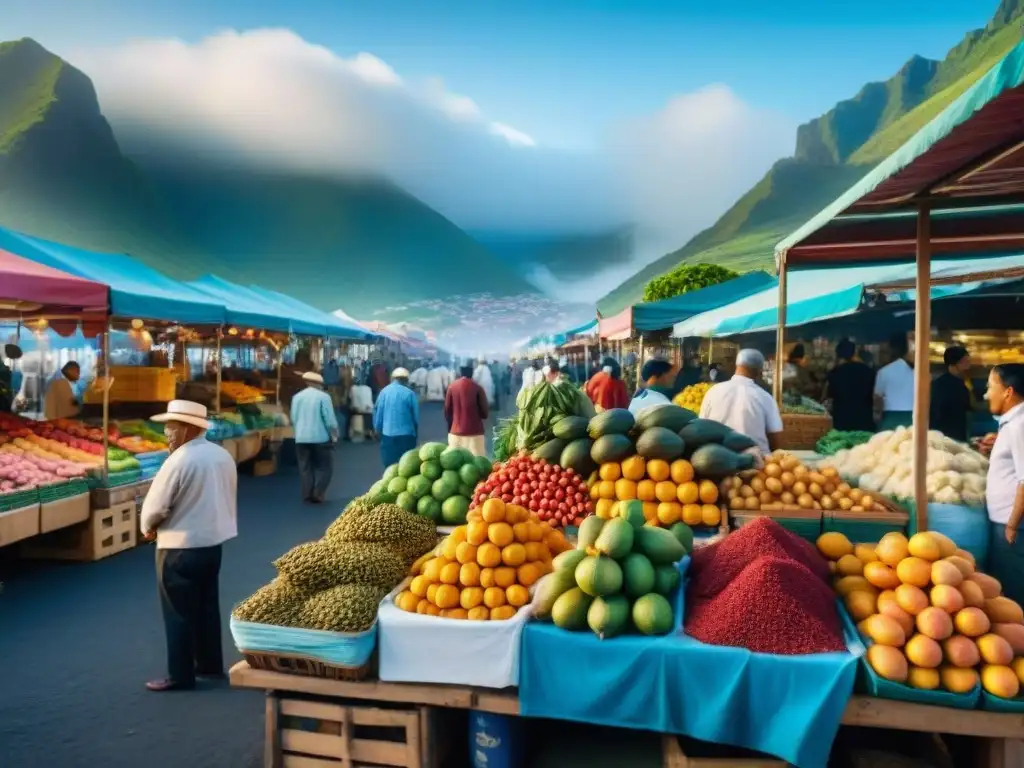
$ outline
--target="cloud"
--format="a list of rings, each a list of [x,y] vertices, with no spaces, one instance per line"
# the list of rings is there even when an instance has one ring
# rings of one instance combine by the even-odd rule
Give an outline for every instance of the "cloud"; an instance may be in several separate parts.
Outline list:
[[[568,232],[609,229],[630,221],[651,229],[672,248],[715,219],[779,157],[791,150],[794,127],[788,120],[746,104],[725,86],[714,86],[670,99],[661,110],[610,127],[603,147],[589,154],[569,153],[546,147],[527,131],[486,114],[471,97],[451,91],[441,78],[410,79],[368,51],[347,59],[281,28],[242,32],[226,31],[192,44],[177,40],[136,40],[115,48],[83,50],[69,58],[94,79],[103,109],[128,152],[143,152],[155,142],[173,141],[189,151],[231,153],[262,164],[338,173],[362,172],[386,175],[465,228]]]

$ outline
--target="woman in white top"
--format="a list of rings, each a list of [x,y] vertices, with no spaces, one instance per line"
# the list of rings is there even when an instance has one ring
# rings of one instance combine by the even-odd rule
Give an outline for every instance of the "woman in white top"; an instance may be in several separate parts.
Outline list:
[[[893,361],[879,370],[876,377],[874,392],[876,402],[881,408],[883,414],[879,426],[880,431],[892,430],[899,426],[911,426],[913,419],[914,393],[914,370],[907,360],[909,352],[906,334],[897,334],[890,339],[889,344]]]
[[[492,375],[490,369],[485,361],[481,361],[474,370],[472,378],[484,391],[487,397],[488,404],[493,405],[495,401],[495,388]]]
[[[651,359],[646,362],[641,370],[641,378],[645,385],[635,393],[628,407],[629,411],[635,415],[650,407],[663,404],[671,403],[672,387],[675,381],[676,369],[671,362],[661,359]]]

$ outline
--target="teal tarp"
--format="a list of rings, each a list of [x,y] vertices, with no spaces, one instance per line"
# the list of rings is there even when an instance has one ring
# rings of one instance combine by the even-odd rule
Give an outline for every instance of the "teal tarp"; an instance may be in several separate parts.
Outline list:
[[[326,313],[293,297],[254,285],[250,285],[247,289],[257,296],[268,300],[280,302],[284,305],[293,308],[295,316],[310,324],[323,324],[326,335],[334,338],[365,341],[379,338],[379,334],[369,331],[355,323],[347,321],[332,314]]]
[[[237,326],[245,326],[258,329],[287,333],[294,330],[290,320],[279,305],[269,301],[256,302],[244,292],[238,290],[238,286],[210,274],[199,279],[188,283],[189,287],[223,304],[226,309],[226,319],[229,324]]]
[[[742,275],[729,281],[660,301],[641,303],[633,306],[633,328],[639,332],[654,331],[673,327],[677,323],[699,314],[721,307],[761,291],[776,284],[776,278],[762,271],[753,271]]]
[[[776,246],[775,252],[777,262],[781,253],[799,244],[809,236],[826,226],[849,208],[884,182],[910,165],[991,101],[1004,92],[1024,84],[1024,42],[1021,42],[1005,56],[987,73],[935,118],[834,202]]]
[[[587,322],[562,332],[550,334],[543,334],[532,337],[521,346],[527,349],[537,346],[559,346],[565,343],[573,336],[586,333],[595,329],[599,325],[596,318]]]
[[[74,275],[110,285],[110,313],[116,316],[192,324],[224,324],[226,317],[226,309],[223,304],[123,254],[92,252],[36,238],[6,229],[0,228],[0,247],[22,257]]]

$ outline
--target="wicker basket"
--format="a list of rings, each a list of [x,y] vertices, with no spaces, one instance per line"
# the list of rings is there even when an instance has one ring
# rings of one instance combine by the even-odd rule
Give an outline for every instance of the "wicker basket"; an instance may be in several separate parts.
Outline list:
[[[814,450],[818,440],[832,429],[832,418],[828,414],[820,415],[814,415],[782,413],[783,431],[782,445],[786,450]]]
[[[240,651],[251,668],[280,673],[353,682],[363,680],[376,673],[377,661],[376,652],[364,663],[357,667],[348,667],[329,664],[321,660],[306,656],[274,654],[244,650]]]

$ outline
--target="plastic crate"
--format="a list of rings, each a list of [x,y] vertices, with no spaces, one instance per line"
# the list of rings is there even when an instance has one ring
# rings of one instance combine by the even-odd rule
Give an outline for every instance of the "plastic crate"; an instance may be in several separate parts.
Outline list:
[[[32,489],[30,490],[16,491],[4,494],[0,494],[0,512],[19,509],[39,503],[40,498],[39,489]]]
[[[90,488],[111,488],[134,483],[140,479],[142,474],[140,469],[133,469],[115,473],[110,473],[105,482],[102,474],[91,475],[88,482]]]
[[[89,493],[89,487],[88,482],[84,479],[74,479],[67,482],[43,487],[39,489],[39,499],[41,503],[46,503]]]
[[[892,532],[907,533],[908,516],[907,512],[856,512],[832,510],[824,513],[822,528],[823,532],[835,531],[846,535],[849,540],[855,542],[877,542],[886,534]]]
[[[801,508],[795,508],[779,511],[764,512],[760,511],[752,511],[728,510],[733,529],[737,529],[759,517],[768,517],[789,531],[813,543],[821,535],[823,518],[821,510],[809,510]]]

